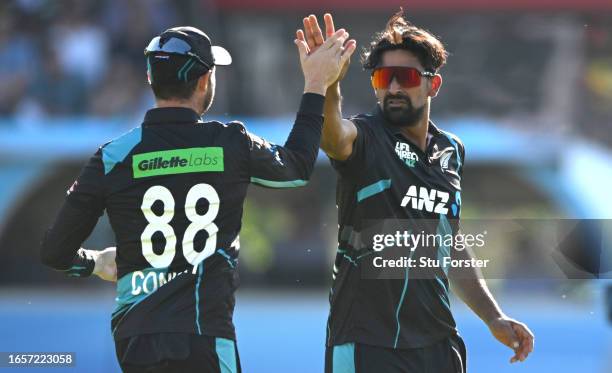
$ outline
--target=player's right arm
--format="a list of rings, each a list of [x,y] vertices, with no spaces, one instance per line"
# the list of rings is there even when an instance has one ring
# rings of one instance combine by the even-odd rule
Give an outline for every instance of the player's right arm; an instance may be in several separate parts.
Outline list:
[[[350,157],[353,152],[353,146],[358,134],[357,128],[352,121],[342,118],[340,81],[345,75],[349,65],[350,59],[345,62],[337,80],[327,89],[324,107],[324,120],[321,141],[321,149],[331,158],[337,161],[345,161]],[[303,19],[304,27],[304,31],[298,30],[296,34],[298,39],[307,43],[310,52],[317,50],[324,42],[323,36],[316,17],[317,16],[311,15]],[[334,34],[335,30],[332,16],[325,13],[324,18],[327,38]],[[354,51],[356,47],[355,41],[350,39],[345,47],[346,50]]]
[[[341,94],[339,81],[337,81],[327,91],[324,107],[324,118],[321,142],[321,149],[331,158],[338,161],[345,161],[350,157],[353,151],[353,145],[357,136],[357,129],[355,125],[352,121],[342,117],[341,104]]]

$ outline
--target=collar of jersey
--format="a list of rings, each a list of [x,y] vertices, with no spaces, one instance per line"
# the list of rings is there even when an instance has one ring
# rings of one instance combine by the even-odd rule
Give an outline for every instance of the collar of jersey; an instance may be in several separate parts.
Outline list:
[[[192,109],[181,107],[169,107],[165,108],[154,108],[147,111],[144,118],[144,124],[147,125],[163,124],[196,123],[201,121],[201,117]]]

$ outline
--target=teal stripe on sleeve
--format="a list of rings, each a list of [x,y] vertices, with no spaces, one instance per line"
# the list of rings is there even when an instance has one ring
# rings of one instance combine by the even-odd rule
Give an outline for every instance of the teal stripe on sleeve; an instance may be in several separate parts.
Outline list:
[[[218,357],[220,370],[221,373],[237,373],[237,363],[235,347],[235,342],[231,340],[223,338],[215,338],[216,346],[216,353]]]
[[[409,268],[408,265],[405,269],[405,274],[404,283],[401,295],[395,312],[397,329],[395,338],[394,343],[394,348],[397,348],[398,343],[401,329],[400,319],[399,316],[402,305],[407,291],[409,280]],[[409,257],[411,260],[415,252],[411,250]]]
[[[62,272],[66,272],[66,274],[70,277],[81,277],[84,270],[86,270],[87,267],[83,266],[73,265],[73,266],[65,270],[61,270]]]
[[[333,347],[333,360],[332,365],[333,373],[356,373],[355,364],[355,347],[354,343],[347,343]]]
[[[383,179],[376,182],[361,189],[357,192],[357,197],[358,203],[365,199],[377,194],[385,190],[390,188],[391,183],[391,179]]]
[[[299,187],[307,185],[308,181],[306,180],[302,180],[280,181],[274,181],[262,179],[254,177],[251,177],[250,180],[252,182],[266,187],[275,188],[288,188]]]
[[[196,328],[199,335],[203,334],[202,333],[200,324],[199,319],[200,314],[199,313],[200,306],[199,297],[199,290],[204,270],[203,261],[201,261],[198,265],[198,271],[196,284],[195,289],[195,308],[196,314],[195,318]]]
[[[112,171],[116,164],[123,161],[135,146],[140,143],[142,134],[142,127],[136,127],[127,133],[109,143],[102,148],[102,158],[104,166],[105,174],[107,174]]]

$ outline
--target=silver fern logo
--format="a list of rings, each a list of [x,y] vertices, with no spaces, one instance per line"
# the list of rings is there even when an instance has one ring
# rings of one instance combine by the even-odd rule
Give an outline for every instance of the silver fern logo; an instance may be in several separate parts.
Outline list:
[[[446,153],[441,157],[440,162],[442,172],[444,172],[446,170],[448,170],[449,163],[452,153]]]

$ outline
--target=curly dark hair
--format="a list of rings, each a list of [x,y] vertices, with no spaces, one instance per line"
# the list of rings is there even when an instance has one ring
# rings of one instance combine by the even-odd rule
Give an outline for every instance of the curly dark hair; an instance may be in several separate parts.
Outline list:
[[[401,9],[390,18],[384,30],[376,34],[368,49],[363,50],[361,60],[364,70],[374,70],[381,62],[383,53],[386,51],[402,49],[412,52],[419,60],[425,70],[436,74],[442,66],[446,63],[448,53],[440,40],[427,31],[412,24],[404,19],[403,9]]]

